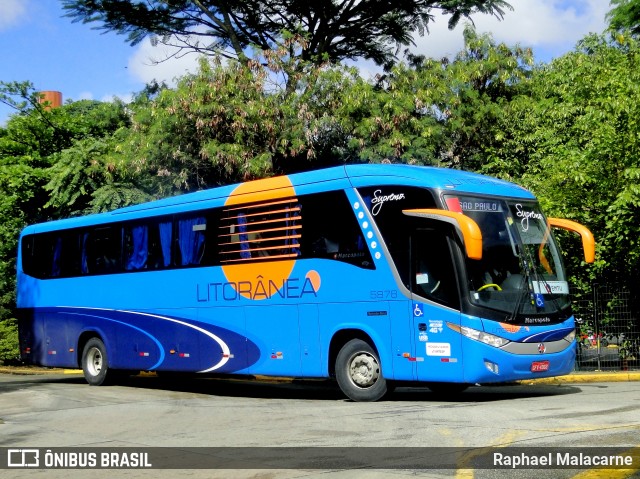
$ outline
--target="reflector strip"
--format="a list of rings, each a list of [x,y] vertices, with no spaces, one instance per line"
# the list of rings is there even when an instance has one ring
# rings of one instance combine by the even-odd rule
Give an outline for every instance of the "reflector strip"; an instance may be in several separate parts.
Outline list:
[[[447,197],[445,201],[447,206],[449,210],[454,212],[463,213],[463,212],[459,199],[455,197]]]

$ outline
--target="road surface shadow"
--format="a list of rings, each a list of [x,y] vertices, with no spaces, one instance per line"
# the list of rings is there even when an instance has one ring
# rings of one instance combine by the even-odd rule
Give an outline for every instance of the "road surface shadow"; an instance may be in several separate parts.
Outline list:
[[[188,376],[171,378],[132,376],[120,382],[120,386],[166,390],[229,397],[238,397],[307,400],[340,400],[349,401],[339,389],[336,382],[332,380],[261,380],[241,378],[209,378]],[[557,396],[581,393],[580,385],[532,385],[510,384],[499,386],[473,386],[461,393],[449,394],[434,393],[426,387],[399,387],[392,393],[385,397],[382,401],[399,402],[426,401],[449,402],[485,402],[524,398],[532,398],[544,396]]]
[[[338,388],[334,380],[261,380],[243,377],[235,378],[217,378],[188,375],[180,375],[167,377],[143,374],[135,376],[123,377],[114,385],[101,387],[122,387],[171,391],[225,397],[239,397],[273,399],[349,401]],[[531,398],[547,396],[561,396],[580,393],[586,385],[514,384],[507,385],[473,386],[461,393],[451,394],[434,393],[426,387],[400,386],[381,401],[392,402],[437,402],[466,403],[500,401],[512,399]],[[44,384],[76,384],[82,387],[90,387],[81,375],[42,375],[34,376],[2,375],[0,382],[0,394],[20,390],[40,387]]]

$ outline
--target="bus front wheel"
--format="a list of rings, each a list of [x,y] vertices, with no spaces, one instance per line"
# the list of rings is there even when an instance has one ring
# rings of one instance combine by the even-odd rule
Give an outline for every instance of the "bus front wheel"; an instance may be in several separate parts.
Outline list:
[[[387,382],[383,376],[378,355],[368,343],[359,339],[352,339],[343,346],[337,356],[335,365],[336,377],[339,386],[345,395],[354,401],[375,401],[381,399],[388,391]]]
[[[106,384],[107,376],[109,371],[108,360],[106,349],[102,340],[95,337],[88,340],[83,350],[82,359],[82,367],[85,378],[90,385],[98,386]]]

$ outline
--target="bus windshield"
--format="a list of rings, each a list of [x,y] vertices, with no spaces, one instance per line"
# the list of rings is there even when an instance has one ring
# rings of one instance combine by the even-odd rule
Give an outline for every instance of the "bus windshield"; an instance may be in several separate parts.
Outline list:
[[[569,289],[560,254],[546,221],[537,203],[530,201],[514,201],[457,195],[444,197],[449,210],[461,212],[474,220],[481,229],[483,241],[482,260],[466,259],[469,300],[473,305],[492,309],[508,314],[506,319],[514,323],[531,324],[541,324],[557,322],[551,317],[569,307]]]

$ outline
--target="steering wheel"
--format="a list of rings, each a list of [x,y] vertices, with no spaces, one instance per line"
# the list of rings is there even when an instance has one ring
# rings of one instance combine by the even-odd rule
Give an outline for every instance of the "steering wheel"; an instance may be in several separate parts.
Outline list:
[[[478,293],[479,292],[490,287],[495,287],[498,291],[502,291],[502,288],[497,284],[493,283],[490,283],[486,284],[477,289]]]

